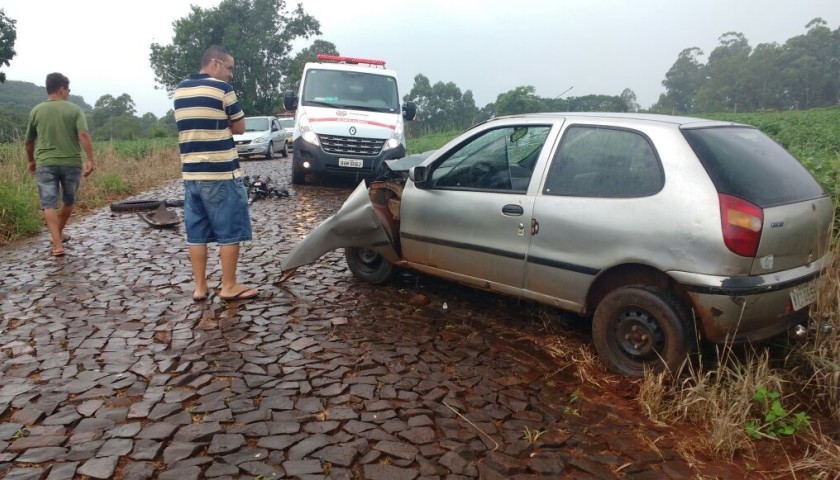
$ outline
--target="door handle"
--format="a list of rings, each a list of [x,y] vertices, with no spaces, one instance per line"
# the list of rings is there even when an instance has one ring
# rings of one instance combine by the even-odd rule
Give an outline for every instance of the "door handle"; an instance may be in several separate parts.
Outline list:
[[[502,207],[502,213],[507,216],[520,216],[524,214],[524,209],[519,205],[513,204],[509,204]]]

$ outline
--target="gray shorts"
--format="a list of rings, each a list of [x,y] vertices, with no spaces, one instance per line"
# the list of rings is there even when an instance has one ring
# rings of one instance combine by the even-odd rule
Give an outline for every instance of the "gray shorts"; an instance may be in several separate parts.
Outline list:
[[[52,166],[44,166],[36,168],[36,180],[38,187],[40,204],[42,209],[54,209],[58,208],[58,198],[61,194],[62,201],[65,206],[73,205],[76,201],[76,196],[80,185],[82,168],[80,167]]]

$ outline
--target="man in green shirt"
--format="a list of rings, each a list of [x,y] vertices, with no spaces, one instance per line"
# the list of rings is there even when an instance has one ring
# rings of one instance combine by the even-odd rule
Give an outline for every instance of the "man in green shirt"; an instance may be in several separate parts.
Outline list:
[[[86,178],[95,168],[92,142],[83,111],[80,107],[68,101],[70,91],[68,78],[60,73],[50,73],[46,79],[47,100],[32,108],[29,116],[25,138],[25,145],[29,171],[35,175],[38,186],[40,203],[52,241],[52,256],[64,256],[63,242],[70,239],[63,230],[72,212],[82,175]],[[58,209],[58,195],[62,198],[62,209]],[[83,165],[81,152],[84,148],[86,160]]]

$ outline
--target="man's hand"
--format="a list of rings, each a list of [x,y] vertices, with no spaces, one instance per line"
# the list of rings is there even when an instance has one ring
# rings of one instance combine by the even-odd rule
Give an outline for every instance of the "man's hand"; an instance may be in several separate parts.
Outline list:
[[[95,169],[95,167],[94,163],[92,159],[88,159],[85,163],[84,167],[83,174],[84,177],[88,177]]]
[[[34,153],[35,149],[34,141],[26,141],[24,146],[28,161],[28,171],[34,175],[36,171],[36,161]]]

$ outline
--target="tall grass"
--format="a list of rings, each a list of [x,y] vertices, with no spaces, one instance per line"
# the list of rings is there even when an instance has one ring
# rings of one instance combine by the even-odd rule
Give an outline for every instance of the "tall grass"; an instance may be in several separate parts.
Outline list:
[[[722,456],[732,460],[735,456],[753,457],[760,442],[777,441],[769,437],[758,440],[751,438],[746,427],[750,423],[767,425],[767,414],[755,397],[760,388],[780,393],[780,402],[789,419],[800,412],[821,418],[834,425],[833,430],[840,424],[840,257],[840,241],[834,239],[833,261],[823,277],[816,303],[811,307],[812,335],[804,342],[785,345],[746,347],[746,352],[735,354],[732,344],[716,347],[714,362],[687,363],[682,371],[675,373],[648,374],[642,381],[638,401],[650,418],[660,422],[688,421],[700,425],[706,435],[684,447],[684,451]],[[800,434],[807,448],[803,456],[793,459],[778,472],[765,472],[775,474],[804,473],[803,478],[836,479],[840,470],[840,446],[822,431],[820,423],[810,423],[809,432]]]
[[[96,170],[83,182],[79,192],[76,207],[78,212],[103,206],[117,199],[144,191],[161,184],[179,178],[181,165],[174,138],[131,141],[94,142]],[[28,172],[26,155],[21,144],[0,144],[0,245],[39,231],[43,226],[34,176]]]

